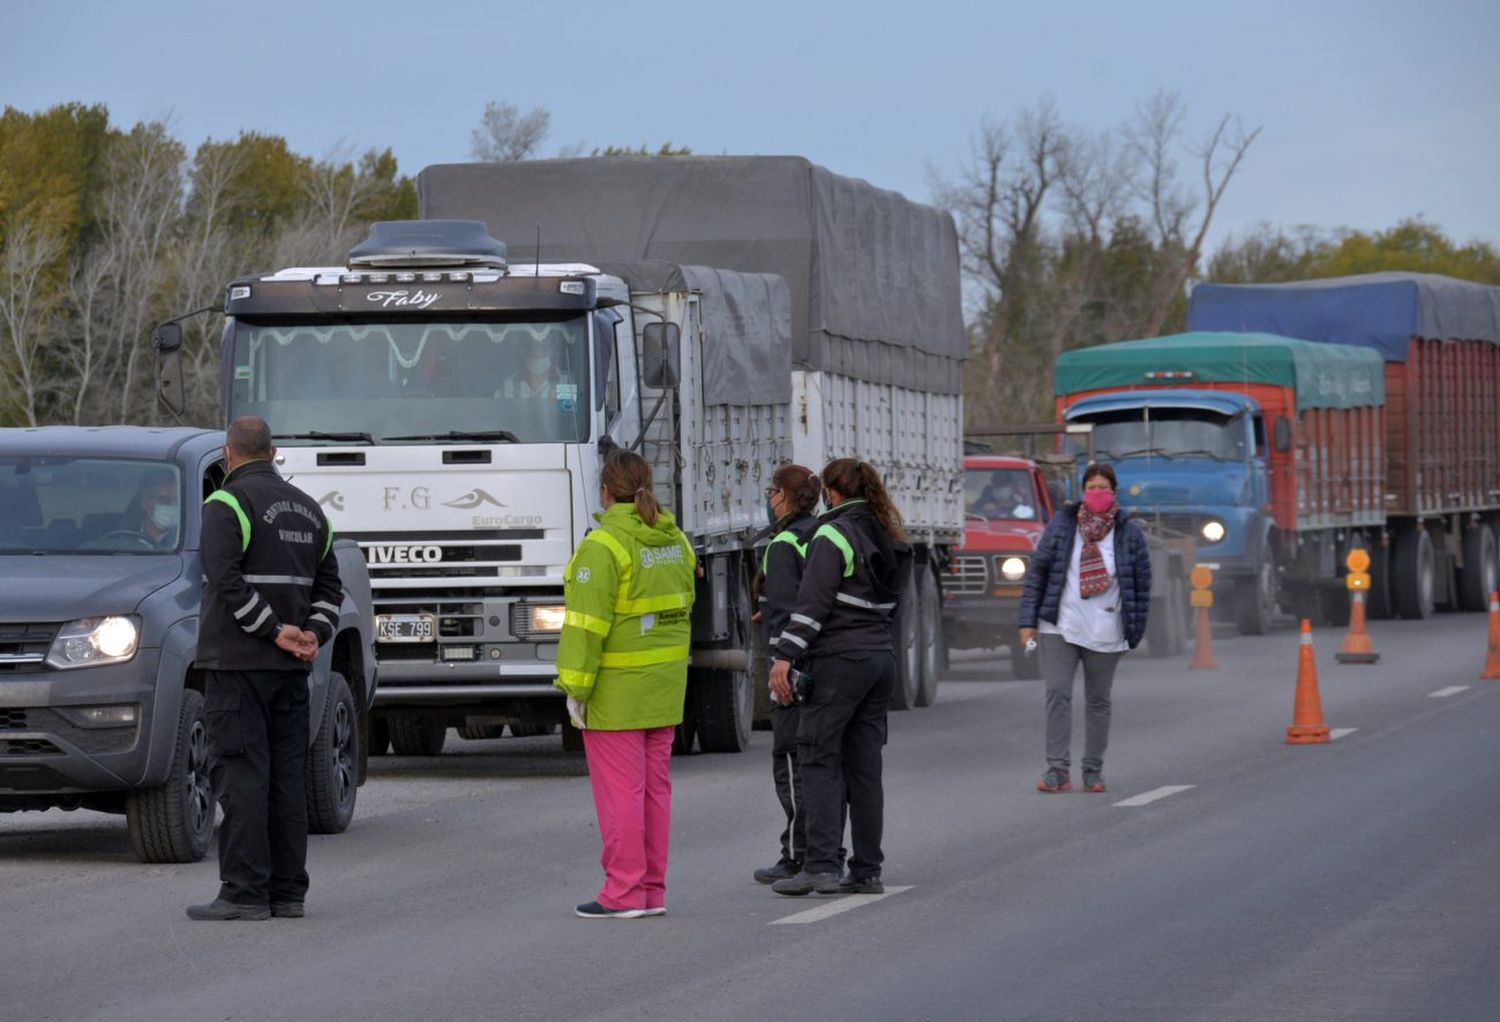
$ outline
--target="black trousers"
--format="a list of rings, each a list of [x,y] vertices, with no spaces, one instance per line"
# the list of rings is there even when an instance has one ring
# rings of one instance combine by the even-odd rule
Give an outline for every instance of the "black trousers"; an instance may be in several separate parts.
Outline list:
[[[806,824],[805,797],[798,756],[797,737],[800,709],[797,705],[781,706],[773,701],[771,709],[773,776],[776,792],[785,814],[787,823],[780,836],[781,862],[799,865],[804,861],[806,846]]]
[[[887,713],[896,671],[895,657],[889,650],[813,656],[808,665],[813,690],[801,708],[797,740],[807,818],[805,871],[812,873],[838,873],[846,799],[852,849],[848,864],[850,877],[863,878],[880,875],[882,863],[883,805],[883,749],[887,735]]]
[[[218,836],[221,884],[220,899],[244,904],[303,901],[310,880],[306,871],[307,814],[304,772],[309,738],[308,674],[304,671],[212,671],[208,672],[205,700],[210,754],[210,779],[224,814]]]

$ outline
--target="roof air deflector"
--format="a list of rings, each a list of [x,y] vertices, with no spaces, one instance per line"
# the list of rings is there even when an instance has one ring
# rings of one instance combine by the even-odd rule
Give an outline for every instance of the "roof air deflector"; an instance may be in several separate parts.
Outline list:
[[[369,237],[350,251],[348,265],[352,268],[436,267],[444,266],[488,267],[503,270],[507,268],[505,244],[490,236],[485,222],[471,220],[423,220],[419,221],[384,221],[371,224]]]

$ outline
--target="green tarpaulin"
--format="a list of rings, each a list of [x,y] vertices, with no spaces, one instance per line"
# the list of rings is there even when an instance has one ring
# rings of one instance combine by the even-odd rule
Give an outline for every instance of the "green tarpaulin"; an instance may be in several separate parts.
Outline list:
[[[1384,361],[1374,349],[1303,341],[1268,334],[1198,332],[1094,346],[1065,352],[1057,360],[1054,373],[1055,395],[1067,395],[1106,388],[1246,382],[1295,388],[1297,409],[1358,407],[1384,404]],[[1172,377],[1152,374],[1191,374]]]

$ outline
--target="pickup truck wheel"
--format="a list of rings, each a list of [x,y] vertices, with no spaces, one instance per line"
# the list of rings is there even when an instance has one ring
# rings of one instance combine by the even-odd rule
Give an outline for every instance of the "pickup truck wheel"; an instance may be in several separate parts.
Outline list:
[[[920,674],[915,703],[919,707],[931,706],[936,700],[942,669],[942,649],[944,642],[941,602],[937,581],[930,567],[924,565],[917,568],[916,579],[920,584],[918,594],[920,634],[919,654]]]
[[[913,576],[900,598],[894,617],[896,676],[890,704],[892,710],[906,710],[916,706],[921,673],[921,642],[917,582]]]
[[[200,861],[209,849],[214,827],[215,804],[208,772],[208,754],[206,720],[202,694],[188,688],[183,693],[180,705],[175,750],[167,782],[161,786],[130,792],[126,800],[127,828],[132,851],[140,861],[148,863],[186,863]]]
[[[331,672],[317,734],[306,759],[306,793],[309,833],[320,834],[342,833],[352,820],[357,795],[358,732],[356,707],[346,681],[339,672]]]
[[[466,725],[457,729],[459,737],[472,741],[497,739],[503,736],[505,725],[501,725]]]
[[[1041,676],[1039,657],[1038,653],[1034,652],[1028,657],[1025,652],[1024,644],[1018,636],[1010,638],[1009,645],[1013,677],[1017,680],[1038,680]]]
[[[540,721],[531,721],[529,722],[513,723],[509,725],[511,736],[519,738],[537,737],[551,735],[557,726],[554,722]]]
[[[435,756],[441,753],[446,739],[446,722],[440,718],[420,716],[398,716],[390,719],[389,726],[394,754],[401,756]]]
[[[1401,531],[1397,539],[1394,560],[1394,583],[1393,592],[1396,609],[1403,619],[1424,619],[1431,616],[1434,609],[1436,581],[1436,559],[1429,533],[1424,529],[1408,528]]]
[[[1480,524],[1464,532],[1463,540],[1464,568],[1459,572],[1460,605],[1465,611],[1484,612],[1488,607],[1488,595],[1500,587],[1500,565],[1497,561],[1497,546],[1495,534],[1488,525]]]
[[[1234,595],[1236,622],[1240,633],[1244,635],[1262,635],[1270,630],[1277,608],[1275,570],[1268,560],[1260,565],[1256,578],[1242,581],[1236,586]]]

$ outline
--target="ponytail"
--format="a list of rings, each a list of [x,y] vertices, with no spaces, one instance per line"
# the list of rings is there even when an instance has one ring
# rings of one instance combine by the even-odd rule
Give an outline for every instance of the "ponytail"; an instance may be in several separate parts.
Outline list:
[[[600,478],[601,484],[616,502],[634,504],[638,515],[647,526],[654,526],[662,509],[652,487],[652,475],[649,463],[638,454],[622,450],[615,450],[606,457]]]
[[[869,463],[851,458],[840,458],[828,463],[822,474],[825,487],[834,490],[848,498],[865,500],[885,530],[894,540],[903,541],[907,539],[902,518],[890,497],[877,470]]]
[[[786,464],[778,468],[772,478],[772,485],[780,489],[787,498],[792,513],[804,515],[811,514],[816,507],[822,495],[822,484],[818,476],[806,467],[795,464]]]

